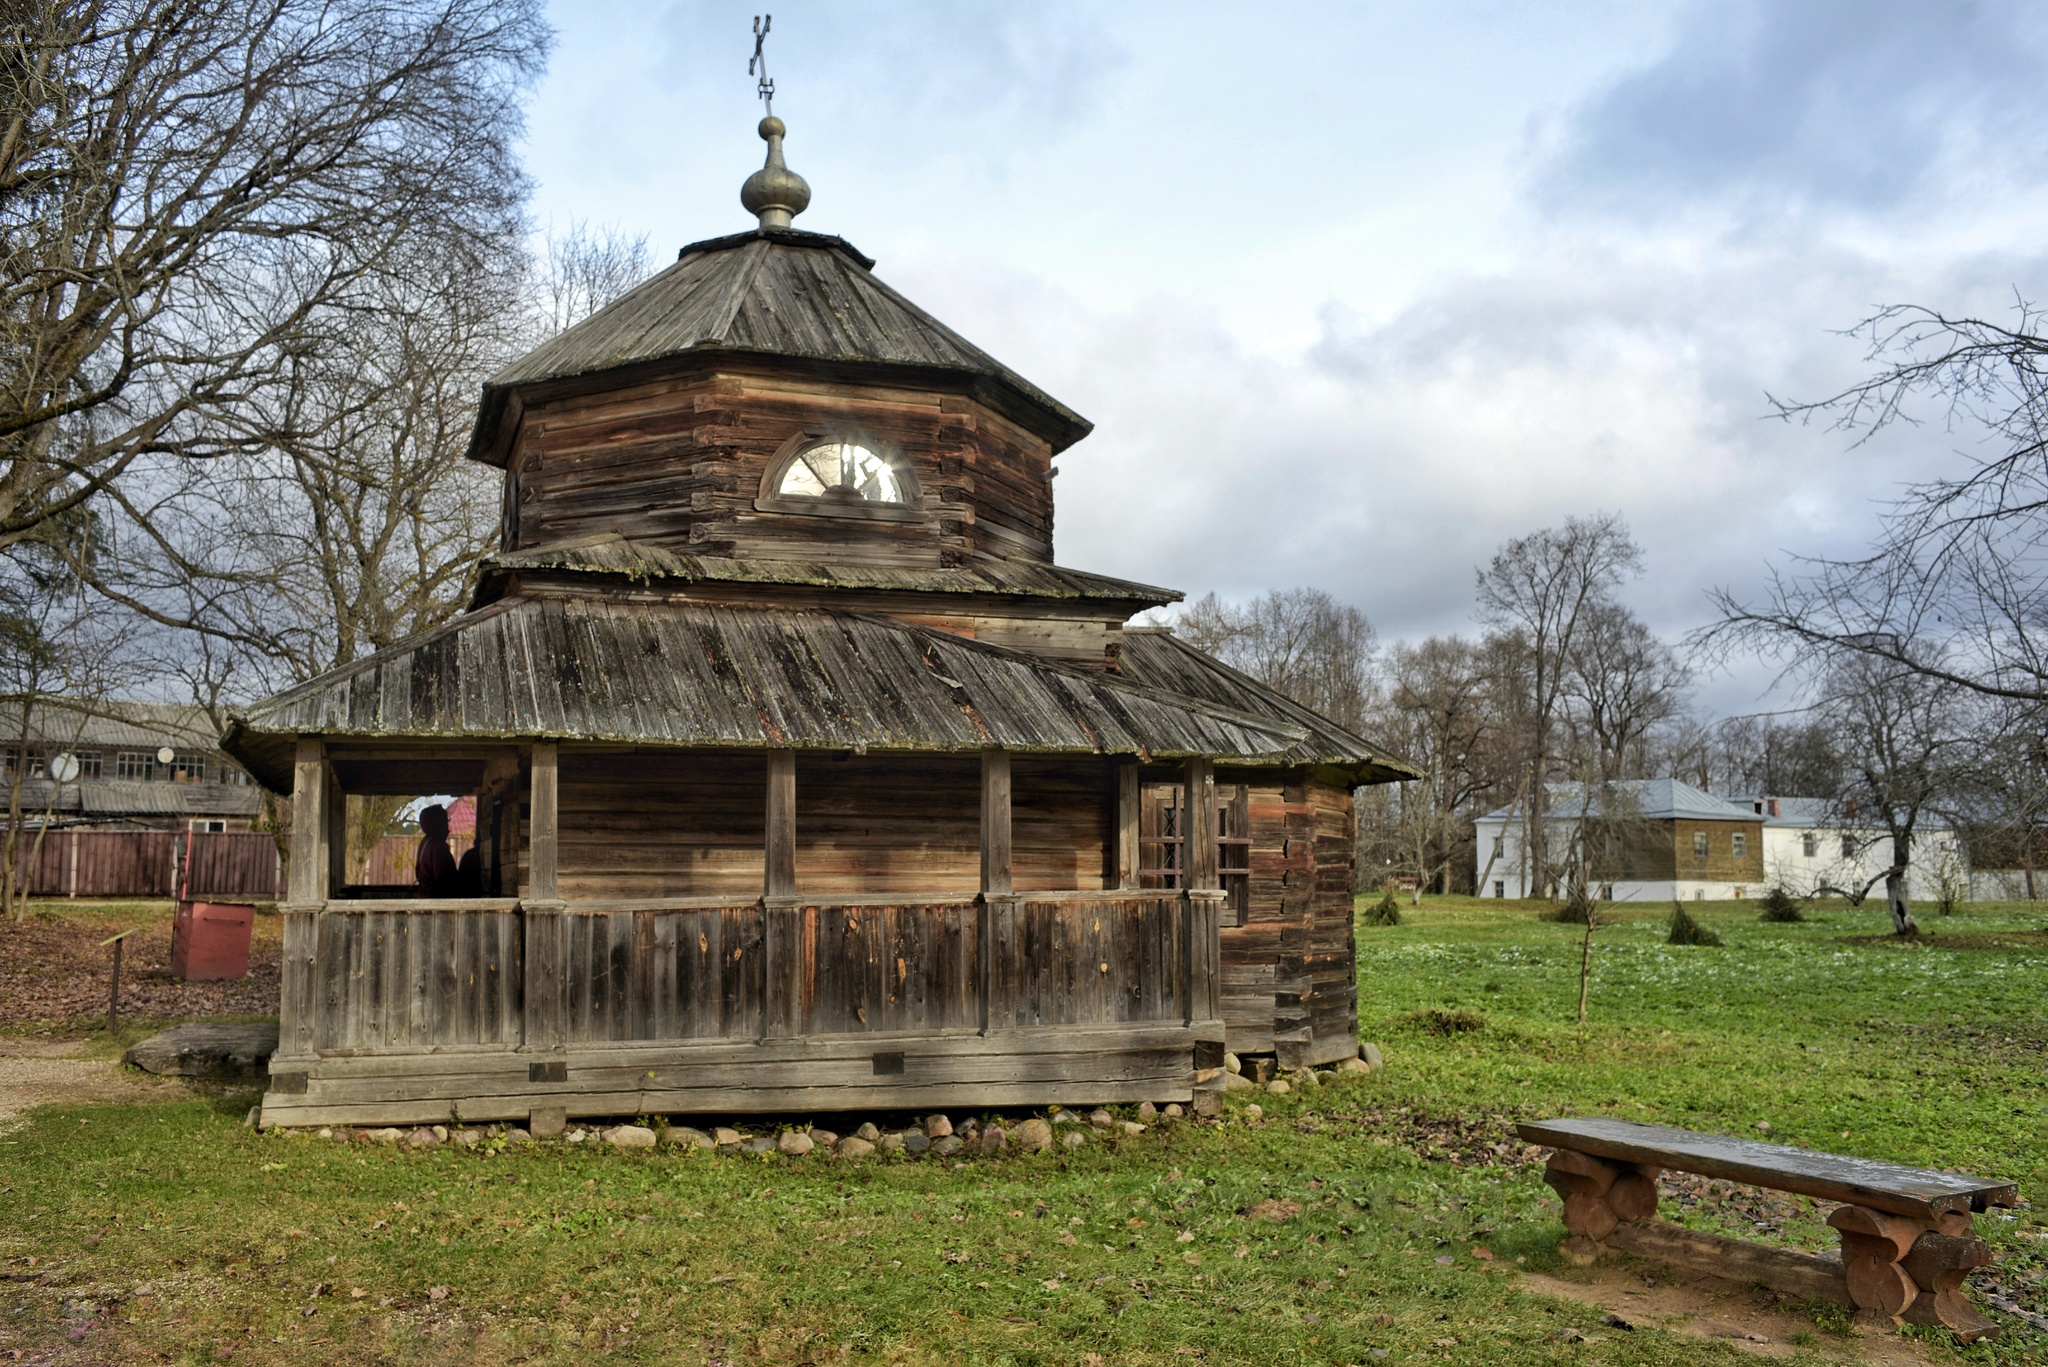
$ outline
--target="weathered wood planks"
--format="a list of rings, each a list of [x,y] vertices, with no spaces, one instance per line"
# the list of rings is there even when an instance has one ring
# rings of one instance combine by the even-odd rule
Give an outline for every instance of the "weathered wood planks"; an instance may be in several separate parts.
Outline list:
[[[1519,1123],[1516,1130],[1525,1141],[1620,1162],[1668,1168],[1931,1220],[1948,1211],[1967,1213],[2016,1203],[2017,1184],[1681,1129],[1602,1117]]]

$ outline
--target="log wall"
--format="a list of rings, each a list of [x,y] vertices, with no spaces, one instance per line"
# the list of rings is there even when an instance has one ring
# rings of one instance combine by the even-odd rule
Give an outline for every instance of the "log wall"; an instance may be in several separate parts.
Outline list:
[[[763,878],[765,779],[761,752],[569,751],[563,753],[559,816],[560,889],[569,900],[758,896]],[[979,888],[979,759],[971,757],[805,756],[797,758],[796,887],[805,894],[874,895],[909,892],[974,894]],[[1095,890],[1113,883],[1114,774],[1108,762],[1017,758],[1014,769],[1013,874],[1018,889]]]
[[[700,555],[931,566],[957,564],[968,554],[1050,561],[1053,521],[1049,445],[971,400],[951,395],[725,371],[700,374],[539,404],[525,411],[508,468],[508,549],[609,532]],[[863,441],[906,468],[922,491],[921,516],[912,521],[819,517],[756,508],[769,465],[792,439],[806,433]]]
[[[1220,932],[1223,1011],[1232,1048],[1241,1053],[1275,1052],[1283,1068],[1349,1057],[1356,1054],[1356,997],[1351,885],[1355,820],[1349,792],[1310,783],[1280,785],[1253,782],[1246,785],[1250,873],[1245,922]]]

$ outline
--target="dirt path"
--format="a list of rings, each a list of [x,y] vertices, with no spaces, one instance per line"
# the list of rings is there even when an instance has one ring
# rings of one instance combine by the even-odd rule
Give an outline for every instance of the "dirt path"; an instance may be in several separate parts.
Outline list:
[[[127,1102],[159,1099],[185,1092],[184,1084],[174,1079],[158,1079],[123,1068],[117,1059],[85,1057],[85,1041],[0,1037],[0,1129],[9,1125],[26,1109],[45,1104]]]
[[[1891,1335],[1854,1330],[1846,1339],[1816,1326],[1811,1318],[1768,1291],[1715,1278],[1667,1279],[1658,1272],[1603,1263],[1578,1274],[1583,1280],[1571,1280],[1531,1273],[1522,1276],[1521,1286],[1532,1293],[1570,1300],[1606,1311],[1611,1318],[1603,1333],[1626,1334],[1632,1330],[1612,1323],[1615,1318],[1634,1328],[1660,1328],[1679,1335],[1718,1340],[1763,1358],[1788,1358],[1802,1351],[1830,1361],[1893,1367],[1927,1367],[1935,1361],[1919,1343]]]

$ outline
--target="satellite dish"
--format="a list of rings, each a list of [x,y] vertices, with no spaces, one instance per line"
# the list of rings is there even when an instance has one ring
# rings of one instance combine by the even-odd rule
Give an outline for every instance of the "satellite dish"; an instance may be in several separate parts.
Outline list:
[[[76,756],[68,752],[55,755],[50,764],[50,774],[55,781],[66,784],[76,779],[80,772],[80,762]]]
[[[156,758],[160,763],[168,766],[173,762],[176,756],[175,752],[170,746],[164,746],[157,751]]]

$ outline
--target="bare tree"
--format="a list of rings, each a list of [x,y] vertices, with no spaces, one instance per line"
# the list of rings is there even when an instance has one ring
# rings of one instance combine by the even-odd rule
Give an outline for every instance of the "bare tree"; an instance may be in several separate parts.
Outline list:
[[[1883,825],[1891,856],[1887,866],[1858,889],[1840,889],[1858,900],[1881,880],[1896,934],[1917,933],[1905,890],[1917,833],[1924,821],[1956,801],[1974,781],[1982,716],[1971,691],[1949,679],[1936,650],[1924,644],[1896,641],[1882,650],[1845,651],[1819,683],[1817,711],[1844,759],[1845,781],[1838,820],[1846,831],[1872,823]],[[1893,655],[1918,661],[1914,667],[1892,664]]]
[[[1396,645],[1386,656],[1386,687],[1369,725],[1372,735],[1423,769],[1423,778],[1407,784],[1366,790],[1360,794],[1359,823],[1361,857],[1396,864],[1417,879],[1417,897],[1432,880],[1448,894],[1454,870],[1473,867],[1472,822],[1476,806],[1489,803],[1513,783],[1512,723],[1502,712],[1503,689],[1496,668],[1496,653],[1486,645],[1455,637],[1433,637],[1415,645]]]
[[[345,345],[361,290],[425,233],[489,240],[517,227],[527,185],[513,160],[523,93],[547,46],[535,0],[29,0],[8,10],[0,69],[0,513],[0,548],[34,536],[46,522],[116,492],[144,511],[182,463],[261,453],[292,435],[273,428],[303,359]]]
[[[1364,725],[1373,696],[1376,635],[1364,614],[1318,589],[1273,590],[1243,606],[1224,603],[1213,592],[1187,607],[1173,623],[1177,634],[1250,676],[1354,731]]]
[[[646,234],[629,236],[611,225],[594,226],[578,218],[562,233],[549,235],[535,264],[529,296],[535,343],[560,333],[606,305],[650,275],[650,262]]]
[[[95,579],[102,592],[183,639],[186,662],[202,701],[302,680],[437,624],[462,608],[497,532],[499,498],[493,471],[463,461],[481,382],[513,352],[521,338],[518,241],[509,238],[487,259],[460,242],[418,245],[403,259],[409,269],[380,276],[358,291],[355,327],[294,361],[284,382],[247,401],[250,410],[277,406],[265,423],[276,438],[263,448],[226,455],[159,489],[130,483],[108,494],[124,552]]]
[[[1628,609],[1611,601],[1595,601],[1589,608],[1564,655],[1565,714],[1574,747],[1585,753],[1592,776],[1600,782],[1647,775],[1650,737],[1656,729],[1682,715],[1689,686],[1688,673],[1669,649]]]
[[[56,767],[67,759],[76,764],[76,741],[136,660],[129,649],[132,624],[84,591],[80,564],[92,555],[92,522],[76,514],[46,522],[34,540],[18,542],[0,557],[0,726],[4,726],[6,826],[0,837],[0,913],[19,921],[25,914],[32,874],[53,821],[62,784],[72,780]],[[31,783],[41,790],[39,810],[30,810]]]
[[[2042,830],[2048,826],[2048,738],[2039,709],[2008,704],[1997,722],[1996,733],[1985,745],[1977,801],[1968,805],[1963,821],[1970,840],[1973,865],[1981,868],[2020,869],[2025,899],[2039,900],[2038,873]]]
[[[1807,559],[1773,577],[1763,594],[1752,601],[1723,590],[1715,596],[1723,621],[1700,636],[1703,645],[1752,648],[1809,668],[1824,668],[1840,653],[1864,655],[1901,671],[1931,673],[1952,685],[2005,700],[2048,702],[2048,645],[2041,628],[2048,602],[2048,337],[2041,333],[2042,314],[2019,299],[2011,327],[1908,305],[1886,308],[1857,325],[1876,370],[1866,380],[1816,402],[1773,402],[1787,420],[1826,421],[1864,441],[1882,431],[1932,418],[1985,444],[1990,454],[1964,454],[1962,473],[1909,488],[1889,506],[1870,555],[1852,560]],[[1917,653],[1928,639],[1943,642],[1938,657]]]
[[[1526,814],[1532,889],[1550,889],[1547,843],[1543,838],[1545,790],[1570,674],[1568,661],[1589,619],[1626,577],[1640,571],[1640,550],[1618,515],[1604,514],[1589,518],[1570,517],[1561,527],[1545,529],[1506,543],[1477,578],[1479,620],[1518,641],[1526,658],[1527,786]]]

